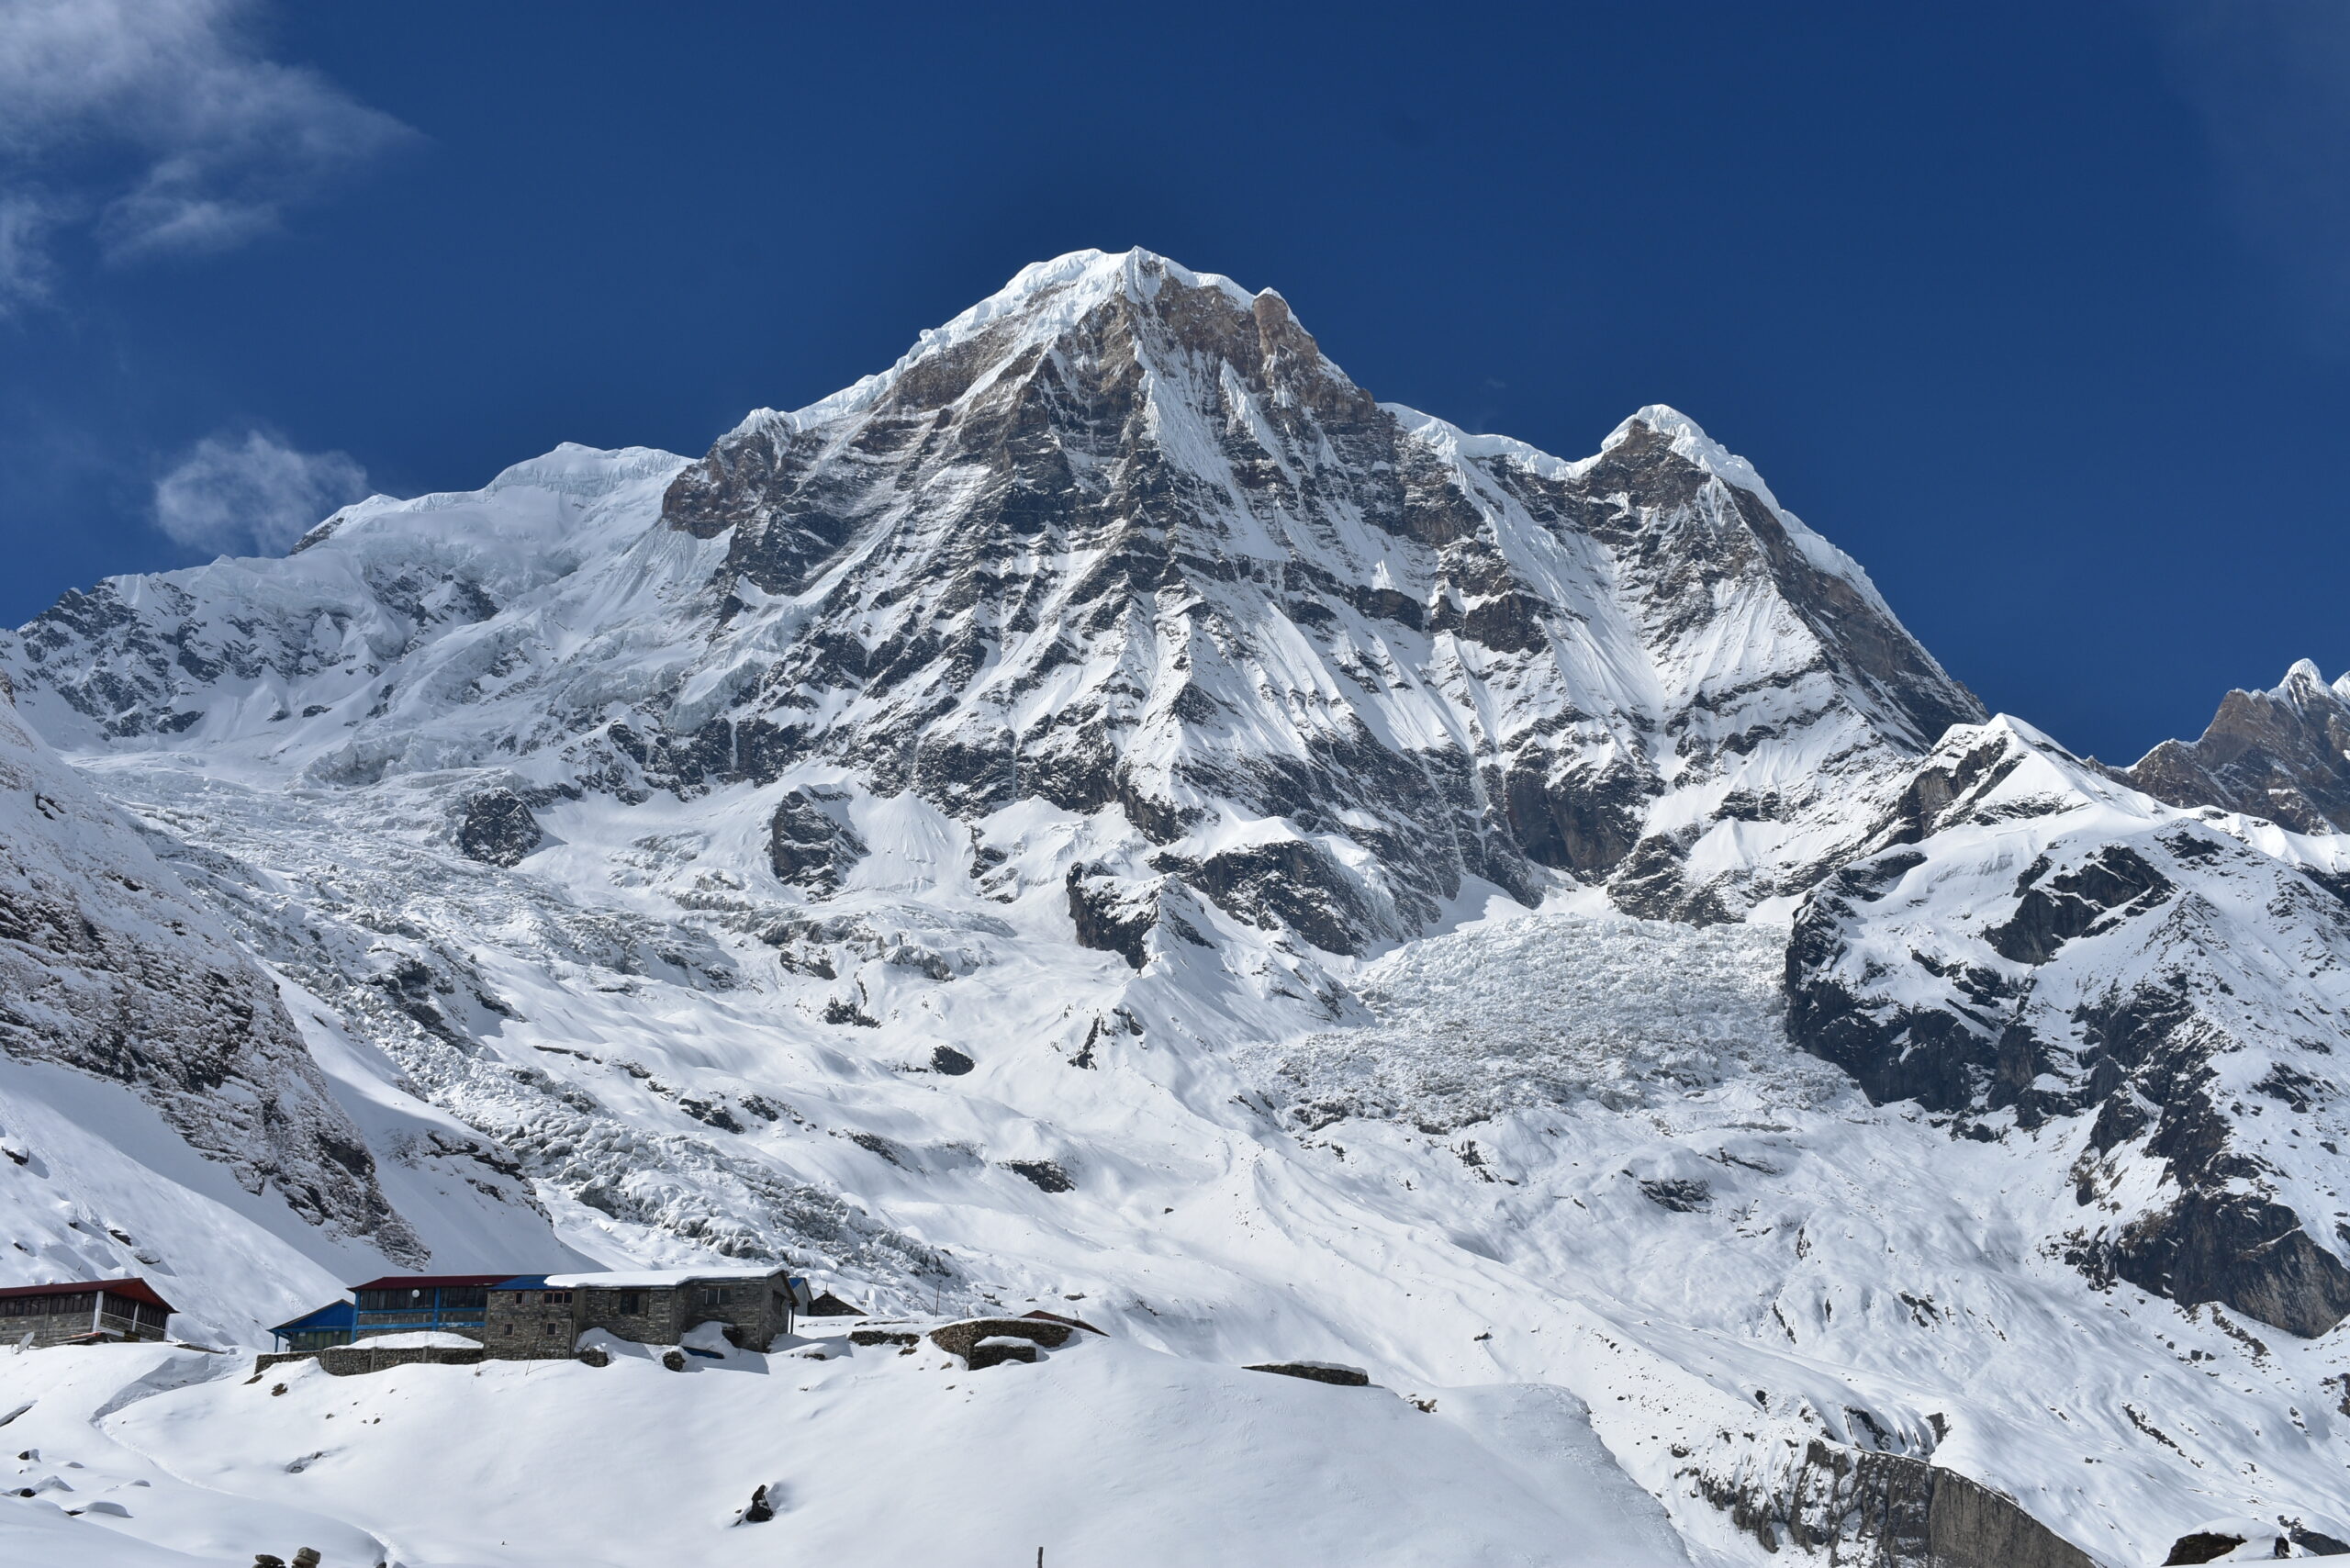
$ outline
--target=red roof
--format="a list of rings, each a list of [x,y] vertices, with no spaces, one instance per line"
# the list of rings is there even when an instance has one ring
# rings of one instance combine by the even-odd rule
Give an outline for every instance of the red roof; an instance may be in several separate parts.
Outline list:
[[[0,1299],[66,1294],[97,1291],[159,1307],[168,1314],[177,1311],[140,1277],[116,1280],[49,1283],[0,1289]]]
[[[508,1272],[436,1276],[386,1276],[351,1287],[354,1290],[425,1289],[485,1286],[495,1284],[513,1276]]]

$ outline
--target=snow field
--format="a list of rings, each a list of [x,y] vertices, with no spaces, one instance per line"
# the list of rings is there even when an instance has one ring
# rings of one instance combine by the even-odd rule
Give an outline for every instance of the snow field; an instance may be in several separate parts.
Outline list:
[[[1616,1469],[1572,1396],[1554,1388],[1439,1390],[1428,1413],[1387,1388],[1347,1389],[1181,1360],[1086,1334],[1040,1361],[972,1372],[924,1343],[912,1355],[827,1337],[667,1372],[651,1359],[408,1368],[346,1379],[290,1364],[253,1381],[227,1375],[120,1403],[126,1372],[183,1377],[187,1352],[71,1350],[0,1361],[0,1410],[32,1394],[35,1407],[8,1429],[38,1433],[44,1471],[77,1478],[72,1498],[123,1498],[129,1516],[67,1518],[37,1500],[0,1498],[0,1539],[23,1568],[138,1568],[317,1545],[330,1568],[383,1561],[410,1568],[637,1568],[651,1560],[751,1564],[811,1560],[928,1568],[1029,1562],[1041,1545],[1049,1563],[1285,1568],[1299,1562],[1657,1568],[1686,1562],[1662,1510]],[[759,1485],[778,1513],[766,1524],[735,1523]]]

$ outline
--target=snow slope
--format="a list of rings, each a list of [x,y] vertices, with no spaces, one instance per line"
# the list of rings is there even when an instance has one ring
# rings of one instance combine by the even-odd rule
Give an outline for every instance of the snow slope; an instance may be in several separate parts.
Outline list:
[[[330,1056],[323,1068],[274,984],[157,856],[148,838],[26,729],[0,696],[0,1205],[19,1276],[39,1281],[144,1274],[183,1311],[179,1331],[199,1338],[250,1340],[256,1327],[317,1304],[353,1268],[374,1272],[465,1251],[496,1256],[532,1245],[565,1257],[525,1190],[467,1181],[483,1145],[468,1127],[385,1081],[380,1070]]]

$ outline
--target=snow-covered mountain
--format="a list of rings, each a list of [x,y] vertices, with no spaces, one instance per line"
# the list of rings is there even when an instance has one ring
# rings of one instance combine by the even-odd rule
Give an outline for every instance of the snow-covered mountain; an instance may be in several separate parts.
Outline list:
[[[308,1215],[271,1167],[269,1236],[319,1261],[349,1245],[441,1267],[788,1256],[884,1310],[1069,1303],[1137,1346],[1194,1364],[1332,1356],[1422,1395],[1496,1383],[1567,1391],[1557,1413],[1478,1429],[1506,1469],[1546,1443],[1600,1454],[1662,1507],[1694,1562],[2153,1562],[2199,1521],[2285,1516],[2324,1534],[2350,1451],[2342,1078],[2350,843],[2324,815],[2322,684],[2191,747],[2196,790],[2111,774],[1981,706],[1908,634],[1863,573],[1682,414],[1645,408],[1575,462],[1374,401],[1326,359],[1281,299],[1137,252],[1043,263],[859,385],[796,413],[755,412],[701,458],[565,447],[473,491],[345,508],[284,557],[106,581],[0,641],[23,715],[77,766],[22,748],[73,800],[262,1020],[226,1068],[342,1138],[339,1208]],[[236,1126],[85,1047],[96,1002],[8,1056],[159,1105],[191,1170],[252,1177]],[[313,1277],[191,1261],[219,1243],[193,1225],[174,1234],[173,1268],[204,1276],[218,1333],[248,1338]],[[140,995],[140,950],[23,947],[28,984]],[[2320,818],[2246,808],[2286,774]],[[73,884],[101,926],[123,895],[96,868]],[[38,879],[48,842],[11,821],[7,853]],[[1364,1561],[1449,1561],[1442,1540],[1416,1540]]]
[[[503,475],[483,497],[368,503],[330,519],[285,563],[232,563],[73,595],[25,631],[16,666],[40,721],[74,744],[228,743],[341,786],[430,768],[506,764],[536,789],[692,790],[833,766],[887,796],[908,790],[972,825],[1021,801],[1088,815],[1113,806],[1125,829],[1079,896],[1126,908],[1173,879],[1233,915],[1346,954],[1421,931],[1473,879],[1536,902],[1555,871],[1617,883],[1628,906],[1713,918],[1801,885],[1837,833],[1837,800],[1982,711],[1903,630],[1859,567],[1778,507],[1754,473],[1670,409],[1643,409],[1579,464],[1374,402],[1323,355],[1281,300],[1149,256],[1083,253],[1029,269],[877,377],[795,414],[755,413],[699,462],[568,450]],[[796,803],[778,841],[812,828],[819,808]],[[791,852],[801,875],[829,876],[832,855]],[[665,480],[659,529],[644,528],[643,501]]]
[[[2027,726],[2008,719],[1953,729],[1927,762],[1883,835],[1892,846],[1852,861],[1810,897],[1797,918],[1786,966],[1792,1038],[1847,1070],[1877,1101],[1908,1101],[1950,1118],[1953,1132],[1986,1137],[2054,1126],[2070,1143],[2080,1224],[2064,1236],[2065,1256],[2094,1278],[2117,1277],[2187,1305],[2221,1301],[2261,1323],[2315,1338],[2350,1316],[2340,1139],[2350,1136],[2350,1106],[2335,1056],[2350,1026],[2350,836],[2302,836],[2241,816],[2177,812],[2113,784]]]

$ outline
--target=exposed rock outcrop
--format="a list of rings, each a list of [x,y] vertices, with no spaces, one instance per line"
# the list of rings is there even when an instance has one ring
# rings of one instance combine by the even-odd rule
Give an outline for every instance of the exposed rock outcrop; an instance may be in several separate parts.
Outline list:
[[[1248,1365],[1245,1370],[1294,1378],[1344,1387],[1364,1387],[1370,1384],[1369,1375],[1363,1369],[1316,1361],[1285,1361]]]
[[[2338,1097],[2333,1058],[2350,1016],[2350,914],[2326,881],[2190,816],[2162,812],[2019,725],[1955,731],[1904,789],[1875,837],[1895,846],[1846,866],[1813,890],[1796,917],[1785,960],[1789,1033],[1798,1045],[1844,1069],[1877,1101],[1909,1100],[1951,1117],[1954,1130],[1987,1138],[2063,1118],[2088,1118],[2087,1148],[2071,1176],[2083,1226],[2051,1243],[2096,1280],[2121,1280],[2188,1306],[2216,1301],[2277,1328],[2315,1337],[2350,1316],[2350,1278],[2329,1215],[2308,1202],[2331,1150],[2318,1123],[2280,1140],[2250,1122],[2262,1109],[2289,1124],[2324,1114]],[[2271,961],[2277,950],[2301,955],[2290,967]]]
[[[542,844],[543,833],[528,801],[510,789],[497,788],[468,798],[457,833],[458,846],[469,858],[507,868],[517,865]]]
[[[769,863],[778,879],[820,898],[836,891],[848,872],[868,851],[846,816],[847,793],[839,790],[795,789],[783,795],[770,817],[768,837]]]
[[[1814,1439],[1797,1460],[1767,1484],[1730,1484],[1700,1477],[1706,1495],[1770,1552],[1788,1549],[1874,1568],[2106,1568],[2099,1562],[2035,1519],[2013,1499],[1957,1473],[1911,1456],[1867,1450]]]
[[[2195,742],[2164,741],[2121,777],[2155,798],[2183,807],[2208,805],[2272,820],[2300,833],[2350,832],[2350,674],[2329,686],[2315,665],[2305,660],[2296,664],[2278,686],[2265,692],[2230,691],[2201,737]]]

